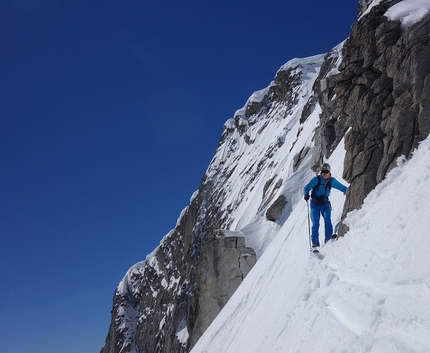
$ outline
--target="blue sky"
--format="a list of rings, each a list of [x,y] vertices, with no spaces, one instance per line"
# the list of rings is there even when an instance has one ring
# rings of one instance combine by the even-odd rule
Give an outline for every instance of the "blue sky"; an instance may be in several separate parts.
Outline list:
[[[87,353],[100,351],[108,330],[113,291],[129,267],[145,258],[175,224],[180,212],[188,203],[212,157],[225,123],[253,92],[269,85],[279,67],[290,59],[324,53],[345,39],[356,16],[357,1],[223,1],[132,1],[6,0],[0,3],[0,232],[1,236],[0,257],[0,352]]]

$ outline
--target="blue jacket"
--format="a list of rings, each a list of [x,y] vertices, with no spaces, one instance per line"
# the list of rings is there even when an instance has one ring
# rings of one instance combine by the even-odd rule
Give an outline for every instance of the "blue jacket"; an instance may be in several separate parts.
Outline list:
[[[321,182],[318,188],[315,192],[314,198],[315,197],[325,197],[327,198],[330,194],[330,190],[327,186],[328,181],[331,180],[331,187],[339,190],[345,194],[347,187],[339,182],[335,178],[330,176],[330,178],[326,180],[320,175],[317,175],[310,180],[308,184],[304,187],[303,191],[304,195],[308,194],[318,183],[318,178],[320,178]]]

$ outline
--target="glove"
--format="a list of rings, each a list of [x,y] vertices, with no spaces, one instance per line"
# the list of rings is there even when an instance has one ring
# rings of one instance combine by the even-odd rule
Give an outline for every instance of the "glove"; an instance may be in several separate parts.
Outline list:
[[[310,198],[309,194],[305,194],[304,196],[304,200],[307,202],[309,199]]]

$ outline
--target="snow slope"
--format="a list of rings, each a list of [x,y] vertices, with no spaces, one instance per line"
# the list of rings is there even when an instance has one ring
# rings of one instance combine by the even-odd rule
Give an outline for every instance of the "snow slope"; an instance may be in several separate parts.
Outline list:
[[[430,273],[428,266],[430,259],[428,236],[430,221],[427,208],[430,197],[430,139],[424,140],[410,161],[399,160],[399,166],[391,171],[385,180],[370,193],[361,209],[350,213],[347,218],[350,230],[343,239],[329,243],[321,249],[325,259],[320,260],[308,251],[307,211],[305,201],[296,205],[289,218],[249,275],[216,319],[193,349],[192,353],[214,352],[232,353],[309,352],[368,352],[381,353],[430,352]],[[340,169],[343,158],[342,146],[338,147],[330,162],[335,169]],[[334,218],[339,215],[343,196],[333,192]]]
[[[225,140],[218,148],[206,174],[213,184],[214,190],[222,190],[226,196],[218,207],[227,213],[230,221],[227,229],[245,237],[247,245],[253,248],[259,258],[279,230],[278,224],[282,224],[289,214],[291,204],[301,197],[301,190],[296,187],[302,178],[308,178],[315,175],[309,167],[309,163],[315,130],[319,123],[320,106],[316,103],[312,112],[304,122],[300,122],[302,110],[314,93],[312,87],[318,75],[325,55],[317,55],[308,58],[292,59],[280,68],[278,72],[289,72],[288,77],[292,82],[288,95],[295,98],[294,104],[289,105],[284,102],[275,102],[263,107],[249,118],[245,116],[246,107],[253,103],[266,99],[273,82],[265,89],[255,92],[247,101],[245,107],[236,111],[235,118],[229,119],[224,126],[229,133]],[[287,197],[288,203],[279,222],[267,222],[264,213],[269,205],[280,195]],[[307,148],[307,159],[303,161],[297,171],[293,171],[294,157]],[[335,58],[339,57],[342,46],[340,45],[332,50]],[[234,125],[239,123],[243,129],[235,129]],[[226,180],[222,175],[231,175]],[[273,198],[268,197],[273,193]],[[280,185],[277,189],[276,184]]]

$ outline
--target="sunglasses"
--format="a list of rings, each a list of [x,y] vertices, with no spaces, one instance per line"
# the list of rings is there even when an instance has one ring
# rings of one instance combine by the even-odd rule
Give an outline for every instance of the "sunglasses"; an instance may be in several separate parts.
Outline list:
[[[330,174],[330,171],[326,170],[322,170],[321,173],[324,174]]]

